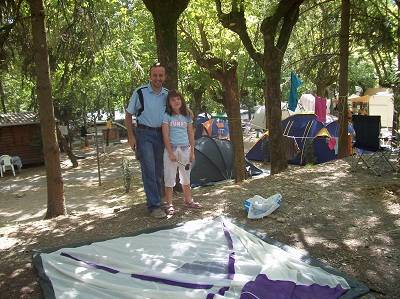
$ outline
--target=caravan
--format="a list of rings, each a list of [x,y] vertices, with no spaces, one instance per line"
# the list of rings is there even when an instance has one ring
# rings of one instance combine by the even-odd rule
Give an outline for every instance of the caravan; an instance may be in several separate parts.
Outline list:
[[[386,89],[378,88],[368,88],[365,92],[363,96],[356,97],[351,95],[348,102],[353,114],[360,114],[361,111],[366,110],[367,115],[376,115],[381,117],[381,126],[391,128],[393,123],[394,101],[393,94],[390,90]]]

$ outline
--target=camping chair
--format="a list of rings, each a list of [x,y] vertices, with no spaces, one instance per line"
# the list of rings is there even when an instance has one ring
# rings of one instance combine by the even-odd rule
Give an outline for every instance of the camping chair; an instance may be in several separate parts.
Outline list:
[[[7,155],[2,155],[0,158],[1,176],[2,178],[3,176],[3,174],[6,170],[8,168],[12,170],[14,177],[15,175],[15,171],[11,156]]]
[[[353,144],[354,152],[352,167],[353,172],[357,169],[359,162],[364,165],[376,175],[381,175],[383,166],[387,164],[394,170],[396,169],[389,160],[391,149],[389,146],[380,146],[380,116],[357,115],[353,115],[352,120],[355,133],[355,143]]]

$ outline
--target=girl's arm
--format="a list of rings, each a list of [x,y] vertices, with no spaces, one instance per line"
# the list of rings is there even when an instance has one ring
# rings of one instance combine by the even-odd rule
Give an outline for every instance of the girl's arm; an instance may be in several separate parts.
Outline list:
[[[195,147],[195,143],[194,134],[193,125],[192,123],[188,123],[188,135],[190,147],[191,152],[190,156],[190,160],[191,162],[194,161],[195,157],[194,153]]]
[[[173,153],[172,147],[170,142],[169,133],[169,124],[165,123],[163,123],[162,126],[162,132],[164,144],[167,151],[169,157],[171,161],[176,161],[176,158],[174,154]]]

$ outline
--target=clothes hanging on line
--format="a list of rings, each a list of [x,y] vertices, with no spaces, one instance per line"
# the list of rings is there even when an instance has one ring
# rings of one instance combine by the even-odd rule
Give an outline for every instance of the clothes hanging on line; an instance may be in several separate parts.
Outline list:
[[[327,102],[326,98],[321,98],[323,97],[316,96],[315,99],[315,113],[317,117],[317,120],[323,122],[324,124],[326,120],[327,108]]]

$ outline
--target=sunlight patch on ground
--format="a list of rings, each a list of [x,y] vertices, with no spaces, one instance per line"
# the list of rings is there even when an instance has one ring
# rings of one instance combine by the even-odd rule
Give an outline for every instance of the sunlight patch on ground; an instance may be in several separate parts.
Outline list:
[[[216,190],[210,194],[212,196],[224,194],[224,193],[228,191],[224,190],[217,190],[219,189]]]
[[[24,212],[25,211],[19,210],[21,211],[11,212],[0,212],[0,216],[3,217],[9,217],[16,216]]]
[[[89,225],[83,229],[86,231],[89,231],[94,229],[96,227],[93,225]]]
[[[20,222],[32,219],[33,218],[39,218],[44,217],[44,216],[46,212],[47,208],[44,208],[35,213],[29,213],[25,212],[24,215],[16,219],[15,221]]]
[[[324,243],[325,239],[320,236],[318,236],[318,232],[315,230],[311,228],[301,228],[300,230],[302,231],[304,238],[305,241],[310,245],[314,245],[322,243]]]
[[[364,245],[364,244],[361,240],[352,238],[353,239],[347,239],[343,240],[343,243],[348,247],[353,250],[358,248]]]
[[[382,234],[378,234],[374,236],[374,239],[380,240],[383,243],[388,245],[392,245],[393,243],[393,239],[389,236],[385,234],[381,233]]]
[[[4,237],[0,237],[0,250],[4,250],[8,249],[12,247],[16,244],[18,243],[19,239],[15,238]]]
[[[17,191],[22,192],[36,192],[42,189],[43,188],[39,186],[29,185],[25,185],[18,189],[20,190]]]
[[[388,202],[384,202],[385,207],[386,205],[387,211],[388,213],[394,215],[400,215],[400,204],[398,203]]]
[[[381,224],[381,220],[378,217],[374,216],[364,216],[364,217],[360,219],[355,221],[357,226],[362,226],[368,228],[373,228]]]

